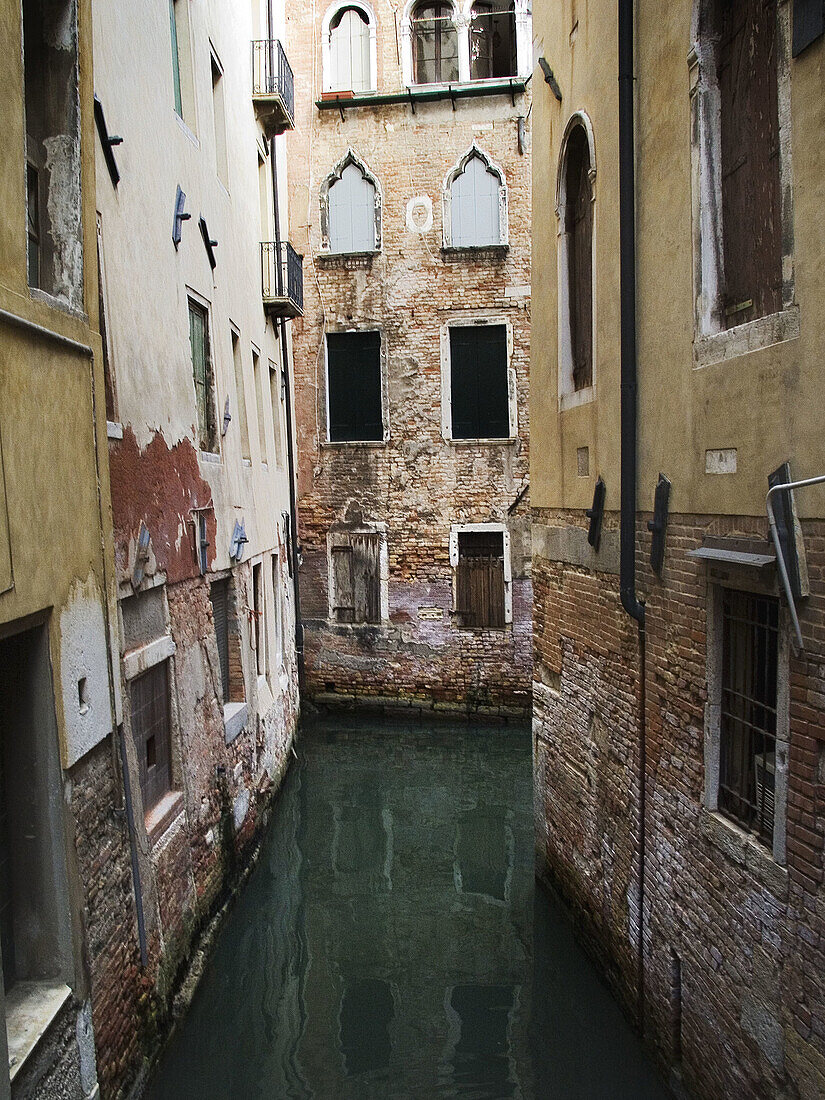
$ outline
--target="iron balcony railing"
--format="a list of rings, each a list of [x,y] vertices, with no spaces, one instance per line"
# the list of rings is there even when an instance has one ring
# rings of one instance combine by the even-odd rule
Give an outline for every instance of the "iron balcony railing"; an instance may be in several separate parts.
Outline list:
[[[294,75],[281,42],[275,39],[252,41],[252,85],[253,99],[264,99],[268,100],[280,98],[286,115],[287,128],[294,127]]]
[[[303,259],[288,242],[263,242],[261,246],[262,274],[262,294],[265,306],[272,312],[279,316],[294,317],[303,315]]]

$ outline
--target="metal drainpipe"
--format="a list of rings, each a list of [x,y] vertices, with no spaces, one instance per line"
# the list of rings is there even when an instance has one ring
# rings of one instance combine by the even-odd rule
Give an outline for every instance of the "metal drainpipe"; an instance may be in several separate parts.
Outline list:
[[[645,680],[646,675],[645,610],[636,593],[637,370],[636,322],[637,318],[636,283],[634,81],[634,0],[618,0],[619,145],[620,296],[621,330],[621,487],[620,514],[620,594],[623,608],[639,625],[639,689],[638,836],[638,1014],[640,1031],[644,1034],[644,932],[646,833],[646,759]]]
[[[295,616],[295,640],[300,692],[302,697],[304,690],[304,637],[300,598],[296,487],[295,470],[295,458],[293,446],[293,423],[288,349],[286,335],[286,320],[280,318],[280,338],[285,396],[285,409],[290,507],[290,538],[292,554],[292,572]],[[276,142],[274,136],[270,143],[270,156],[273,191],[274,219],[276,246],[276,263],[281,264],[281,235],[277,165]],[[270,23],[270,39],[272,34]]]
[[[773,486],[768,492],[766,500],[766,508],[770,532],[774,544],[781,581],[791,617],[795,637],[797,652],[802,653],[804,649],[804,643],[795,602],[781,545],[773,508],[773,496],[778,493],[825,483],[825,475],[820,475],[815,477]]]

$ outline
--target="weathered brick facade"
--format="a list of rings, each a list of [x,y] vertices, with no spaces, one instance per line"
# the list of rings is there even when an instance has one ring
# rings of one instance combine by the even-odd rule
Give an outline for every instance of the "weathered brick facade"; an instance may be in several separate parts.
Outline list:
[[[664,580],[654,577],[646,560],[648,514],[639,515],[639,586],[646,598],[645,755],[644,984],[646,1032],[663,1063],[676,1069],[692,1094],[711,1097],[821,1096],[825,1087],[825,993],[821,981],[825,919],[822,906],[825,742],[820,705],[823,676],[822,626],[825,531],[821,523],[804,523],[812,592],[802,616],[806,654],[790,658],[790,734],[786,867],[775,863],[768,851],[729,821],[704,809],[708,586],[745,582],[734,570],[711,569],[686,555],[708,535],[767,536],[767,523],[761,519],[671,515]],[[581,933],[631,1012],[638,1011],[640,656],[636,628],[620,607],[617,575],[534,556],[536,615],[535,746],[538,872],[559,886],[576,913]],[[540,510],[534,516],[536,526],[587,526],[586,516]],[[674,957],[680,968],[681,997],[673,997]]]
[[[321,10],[298,4],[288,11],[287,40],[297,74],[296,139],[291,170],[291,221],[295,247],[304,254],[305,311],[295,326],[296,416],[299,445],[299,503],[307,691],[314,695],[378,695],[465,708],[526,709],[529,695],[531,590],[528,497],[528,398],[530,243],[529,91],[442,101],[344,106],[343,112],[316,107],[323,76]],[[450,442],[442,435],[442,355],[448,324],[474,317],[509,325],[519,430],[509,442]],[[328,443],[325,336],[355,329],[381,332],[385,440],[377,443]],[[452,525],[499,522],[511,537],[513,621],[503,629],[462,629],[455,613],[454,570],[449,560]],[[442,195],[447,175],[474,144],[504,172],[509,210],[509,246],[454,252],[442,249]],[[328,534],[379,528],[386,540],[386,616],[373,626],[338,625],[330,612]],[[381,250],[355,256],[334,255],[323,248],[321,220],[321,185],[350,149],[368,169],[381,192]],[[375,6],[378,92],[393,94],[401,89],[401,13]]]

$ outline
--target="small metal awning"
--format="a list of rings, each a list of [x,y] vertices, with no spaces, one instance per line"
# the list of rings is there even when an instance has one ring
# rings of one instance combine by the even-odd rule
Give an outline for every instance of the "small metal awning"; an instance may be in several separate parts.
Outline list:
[[[766,547],[766,552],[760,553],[749,551],[711,546],[703,546],[687,552],[687,556],[696,559],[721,564],[752,567],[759,570],[775,566],[777,556]]]

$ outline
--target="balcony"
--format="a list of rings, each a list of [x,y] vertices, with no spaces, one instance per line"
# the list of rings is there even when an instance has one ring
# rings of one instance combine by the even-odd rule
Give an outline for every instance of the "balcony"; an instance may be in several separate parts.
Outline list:
[[[282,45],[277,39],[252,41],[252,96],[256,114],[269,138],[294,128],[294,77]]]
[[[295,318],[303,315],[303,257],[298,255],[288,242],[263,242],[261,246],[262,281],[262,292],[264,308],[272,317],[287,318]]]

